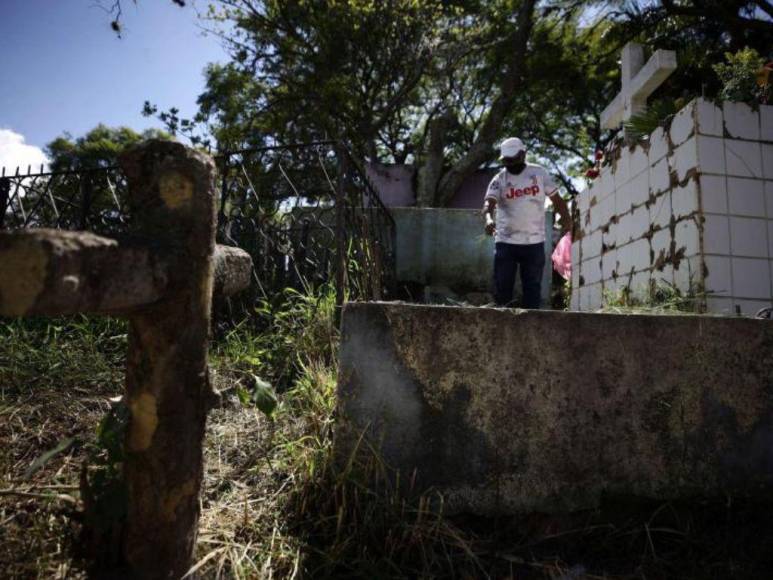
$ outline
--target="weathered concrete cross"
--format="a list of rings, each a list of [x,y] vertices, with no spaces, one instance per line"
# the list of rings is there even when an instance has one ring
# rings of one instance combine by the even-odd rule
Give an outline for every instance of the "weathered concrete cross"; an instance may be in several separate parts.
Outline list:
[[[85,232],[34,230],[0,233],[0,316],[63,315],[83,312],[127,316],[130,322],[125,399],[130,416],[125,443],[124,476],[128,494],[126,520],[121,529],[117,558],[121,577],[156,578],[180,578],[190,566],[197,533],[200,488],[203,474],[202,444],[206,416],[213,399],[207,362],[207,352],[213,287],[225,296],[248,286],[252,268],[251,257],[240,249],[215,246],[215,168],[211,158],[172,142],[150,141],[122,155],[120,163],[128,179],[132,236],[120,242]],[[105,550],[113,549],[110,538],[104,538]]]
[[[644,65],[644,51],[642,46],[636,43],[628,43],[622,50],[622,90],[604,110],[601,116],[601,126],[606,129],[614,129],[637,113],[643,112],[646,108],[647,99],[657,88],[677,67],[675,51],[657,50]]]

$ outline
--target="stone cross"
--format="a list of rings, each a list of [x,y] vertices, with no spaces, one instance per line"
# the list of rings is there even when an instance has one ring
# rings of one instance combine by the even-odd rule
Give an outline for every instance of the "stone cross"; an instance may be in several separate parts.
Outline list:
[[[621,69],[622,90],[604,110],[601,115],[601,124],[603,129],[615,129],[634,115],[645,111],[647,99],[657,88],[677,67],[675,51],[657,50],[644,65],[644,47],[636,43],[629,43],[623,48]]]
[[[99,559],[113,571],[98,570],[99,577],[181,578],[190,567],[197,534],[200,490],[203,474],[202,445],[206,415],[215,397],[210,385],[207,354],[213,286],[225,296],[248,286],[252,268],[251,258],[243,250],[215,245],[215,167],[211,158],[174,142],[150,141],[126,152],[119,160],[129,183],[129,206],[133,224],[130,238],[119,241],[84,232],[71,232],[42,229],[0,233],[0,316],[67,315],[81,312],[124,316],[130,320],[125,402],[129,412],[123,471],[127,494],[126,515],[111,538],[96,539],[97,547],[114,555],[103,554]]]

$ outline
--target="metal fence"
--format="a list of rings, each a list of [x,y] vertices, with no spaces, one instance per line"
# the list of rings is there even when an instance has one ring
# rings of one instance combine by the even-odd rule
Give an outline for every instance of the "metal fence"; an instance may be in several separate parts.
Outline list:
[[[219,178],[218,242],[238,246],[251,253],[255,266],[255,291],[265,298],[289,286],[302,291],[327,283],[334,284],[339,304],[345,299],[390,299],[395,289],[394,221],[367,178],[364,169],[342,143],[327,141],[229,152],[216,156]],[[10,174],[0,169],[0,229],[39,227],[88,230],[103,235],[120,236],[132,221],[126,203],[126,181],[119,167],[32,172],[32,168]]]

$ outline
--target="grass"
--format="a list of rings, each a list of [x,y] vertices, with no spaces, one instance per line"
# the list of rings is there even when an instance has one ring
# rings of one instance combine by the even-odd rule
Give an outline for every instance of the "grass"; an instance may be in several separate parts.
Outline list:
[[[215,385],[223,393],[221,406],[210,413],[205,444],[205,470],[196,572],[206,578],[557,578],[763,578],[773,563],[773,527],[770,516],[773,505],[727,500],[655,503],[612,498],[599,509],[561,516],[535,514],[487,519],[466,515],[450,517],[433,507],[439,504],[437,495],[406,492],[377,454],[362,444],[361,452],[346,462],[334,455],[337,332],[332,324],[334,309],[329,288],[311,296],[290,292],[281,300],[260,305],[257,320],[235,327],[214,342],[211,355]],[[83,576],[83,563],[73,556],[80,522],[77,484],[81,465],[98,423],[109,407],[109,398],[121,393],[126,329],[120,321],[79,319],[4,323],[0,331],[0,578],[75,578]],[[240,401],[239,390],[252,388],[252,375],[262,376],[278,388],[277,407],[270,416]],[[73,442],[29,475],[29,468],[42,453],[69,439]]]

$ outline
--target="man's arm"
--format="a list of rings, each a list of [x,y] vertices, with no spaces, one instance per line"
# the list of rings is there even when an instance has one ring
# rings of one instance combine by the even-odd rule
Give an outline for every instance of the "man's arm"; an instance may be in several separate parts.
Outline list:
[[[494,212],[496,208],[497,202],[493,197],[487,197],[484,201],[483,212],[485,219],[485,231],[487,235],[495,235],[496,227],[494,217]]]
[[[565,233],[572,231],[572,221],[567,203],[559,194],[556,189],[550,196],[551,201],[561,217],[560,222],[561,220],[562,231]]]

